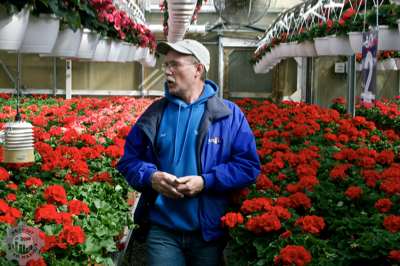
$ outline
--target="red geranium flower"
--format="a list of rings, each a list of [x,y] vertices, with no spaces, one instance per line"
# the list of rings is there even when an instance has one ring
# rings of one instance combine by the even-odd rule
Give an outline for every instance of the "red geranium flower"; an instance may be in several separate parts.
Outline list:
[[[303,231],[308,232],[312,234],[318,234],[324,229],[325,225],[324,219],[321,217],[316,216],[314,215],[310,215],[312,216],[308,216],[302,217],[296,220],[295,225],[297,225],[301,227]]]
[[[227,227],[229,228],[233,228],[238,224],[242,224],[244,221],[244,219],[241,213],[229,212],[228,213],[224,215],[221,219],[222,224]]]
[[[390,250],[389,257],[389,258],[396,261],[400,261],[400,250],[392,250],[391,252]]]
[[[79,226],[64,226],[64,227],[60,234],[60,239],[64,241],[70,245],[73,246],[75,245],[84,243],[85,239],[85,234],[81,227]]]
[[[43,185],[43,183],[41,179],[35,177],[31,177],[29,178],[25,181],[25,185],[27,188],[31,188],[32,186],[39,187]]]
[[[398,232],[400,229],[400,216],[392,215],[385,217],[384,220],[383,224],[384,226],[389,232],[394,233]]]
[[[308,251],[302,246],[288,245],[282,249],[281,250],[279,256],[274,257],[274,261],[275,265],[281,264],[285,266],[290,266],[294,265],[299,266],[303,266],[308,264],[312,261],[312,257],[309,251]]]
[[[67,203],[66,192],[63,186],[59,185],[52,185],[48,187],[47,187],[45,191],[44,192],[44,197],[47,201],[49,203],[56,203],[65,204]]]
[[[7,170],[1,167],[0,168],[0,181],[8,181],[10,176]]]
[[[351,186],[346,190],[345,195],[351,199],[355,200],[356,199],[360,198],[363,192],[361,188],[357,186]]]
[[[71,214],[78,215],[81,213],[89,214],[90,212],[89,208],[87,204],[79,200],[72,200],[68,202],[68,208]]]
[[[374,206],[378,209],[379,212],[384,213],[389,212],[393,204],[391,200],[386,198],[385,199],[381,199],[377,200]]]

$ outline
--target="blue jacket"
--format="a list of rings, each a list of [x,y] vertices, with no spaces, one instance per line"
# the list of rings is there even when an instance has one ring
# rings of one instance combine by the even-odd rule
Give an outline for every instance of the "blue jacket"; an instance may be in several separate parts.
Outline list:
[[[207,100],[205,112],[199,126],[196,152],[199,159],[197,163],[200,174],[204,177],[205,183],[204,189],[199,195],[199,220],[203,238],[207,241],[217,239],[223,235],[220,218],[224,215],[230,205],[229,192],[242,188],[254,183],[260,171],[260,164],[256,149],[255,139],[246,119],[238,106],[227,100],[222,100],[216,96],[212,96]],[[134,217],[135,223],[146,224],[149,206],[154,203],[158,193],[152,189],[150,177],[157,169],[159,162],[157,155],[157,148],[154,144],[156,139],[158,127],[160,123],[164,109],[168,101],[164,98],[154,102],[143,114],[132,128],[126,139],[124,154],[118,163],[117,168],[125,177],[131,186],[142,193]]]

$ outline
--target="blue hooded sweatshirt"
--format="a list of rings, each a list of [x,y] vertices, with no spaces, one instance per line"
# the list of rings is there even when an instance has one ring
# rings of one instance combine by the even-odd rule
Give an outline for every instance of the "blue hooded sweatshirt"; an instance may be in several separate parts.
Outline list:
[[[208,98],[216,94],[217,87],[212,81],[206,80],[201,96],[195,102],[188,104],[182,100],[170,94],[166,83],[165,86],[165,95],[169,102],[163,114],[157,137],[157,149],[159,154],[160,164],[159,170],[181,177],[191,175],[199,175],[199,170],[197,166],[196,149],[196,144],[199,125],[205,109],[205,103]],[[186,197],[182,199],[174,199],[168,198],[162,195],[158,195],[154,204],[150,211],[150,220],[154,223],[174,230],[185,231],[192,231],[200,229],[198,213],[198,197]]]

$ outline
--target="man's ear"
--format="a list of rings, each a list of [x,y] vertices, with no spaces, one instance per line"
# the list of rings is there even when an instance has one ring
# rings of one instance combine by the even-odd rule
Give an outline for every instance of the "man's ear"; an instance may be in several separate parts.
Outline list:
[[[205,66],[201,64],[197,64],[196,69],[199,74],[200,78],[205,70],[204,67]]]

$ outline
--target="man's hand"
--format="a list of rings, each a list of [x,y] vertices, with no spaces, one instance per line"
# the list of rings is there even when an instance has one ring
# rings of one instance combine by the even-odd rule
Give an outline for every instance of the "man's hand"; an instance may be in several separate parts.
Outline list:
[[[183,193],[179,192],[176,187],[180,184],[179,183],[177,177],[168,173],[159,171],[157,171],[151,176],[151,180],[152,188],[161,194],[167,197],[176,199],[184,197]]]
[[[177,187],[177,191],[185,195],[186,196],[194,196],[201,192],[204,188],[204,179],[200,176],[185,176],[178,179],[176,180],[180,183]]]

